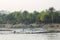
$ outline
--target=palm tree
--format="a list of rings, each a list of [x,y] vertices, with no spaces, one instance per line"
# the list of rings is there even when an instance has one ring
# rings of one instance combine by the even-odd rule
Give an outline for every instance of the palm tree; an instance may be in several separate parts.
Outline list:
[[[53,25],[53,21],[54,17],[53,18],[55,9],[52,7],[50,8],[49,9],[49,14],[51,17],[52,23]]]

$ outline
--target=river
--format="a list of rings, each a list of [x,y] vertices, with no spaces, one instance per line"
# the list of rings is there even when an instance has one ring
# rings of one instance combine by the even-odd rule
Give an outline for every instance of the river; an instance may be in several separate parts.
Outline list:
[[[60,33],[41,33],[39,34],[0,34],[0,40],[60,40]]]
[[[9,29],[9,30],[4,28],[4,29],[1,28],[0,30],[0,40],[60,40],[60,33],[39,33],[39,34],[21,34],[20,33],[18,34],[16,33],[14,34],[13,31],[17,31],[17,32],[39,32],[40,31],[40,32],[43,32],[47,30],[41,28],[34,28],[34,29],[30,29],[29,27],[28,29],[24,29],[24,30],[23,29]],[[8,30],[8,31],[1,31],[1,30]],[[9,30],[13,30],[13,31],[9,31]]]

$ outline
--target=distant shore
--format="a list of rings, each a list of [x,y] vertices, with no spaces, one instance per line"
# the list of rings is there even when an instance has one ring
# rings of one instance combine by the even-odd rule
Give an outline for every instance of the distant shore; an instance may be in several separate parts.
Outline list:
[[[50,24],[52,23],[48,24],[14,24],[16,25],[10,24],[0,24],[0,28],[44,28],[48,30],[55,31],[60,31],[60,24],[56,23]]]

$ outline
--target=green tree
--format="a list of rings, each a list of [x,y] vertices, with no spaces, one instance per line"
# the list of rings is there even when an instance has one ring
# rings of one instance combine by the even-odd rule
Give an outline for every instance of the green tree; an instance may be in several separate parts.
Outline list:
[[[50,7],[49,10],[49,14],[51,18],[53,24],[53,22],[54,16],[53,18],[55,10],[53,7]]]
[[[27,24],[28,24],[28,18],[29,12],[25,10],[25,11],[22,12],[22,18],[24,23]]]
[[[41,11],[39,15],[38,13],[38,19],[41,21],[39,22],[44,22],[46,19],[46,15],[48,15],[48,13],[44,11],[42,11],[42,13]]]

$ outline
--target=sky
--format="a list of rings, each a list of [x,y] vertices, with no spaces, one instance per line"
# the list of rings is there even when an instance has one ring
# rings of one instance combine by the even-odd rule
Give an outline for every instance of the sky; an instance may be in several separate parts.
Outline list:
[[[60,0],[0,0],[0,10],[15,11],[21,11],[19,10],[24,11],[22,10],[32,11],[37,10],[35,11],[40,11],[50,8],[48,7],[53,7],[57,10],[60,10]]]

